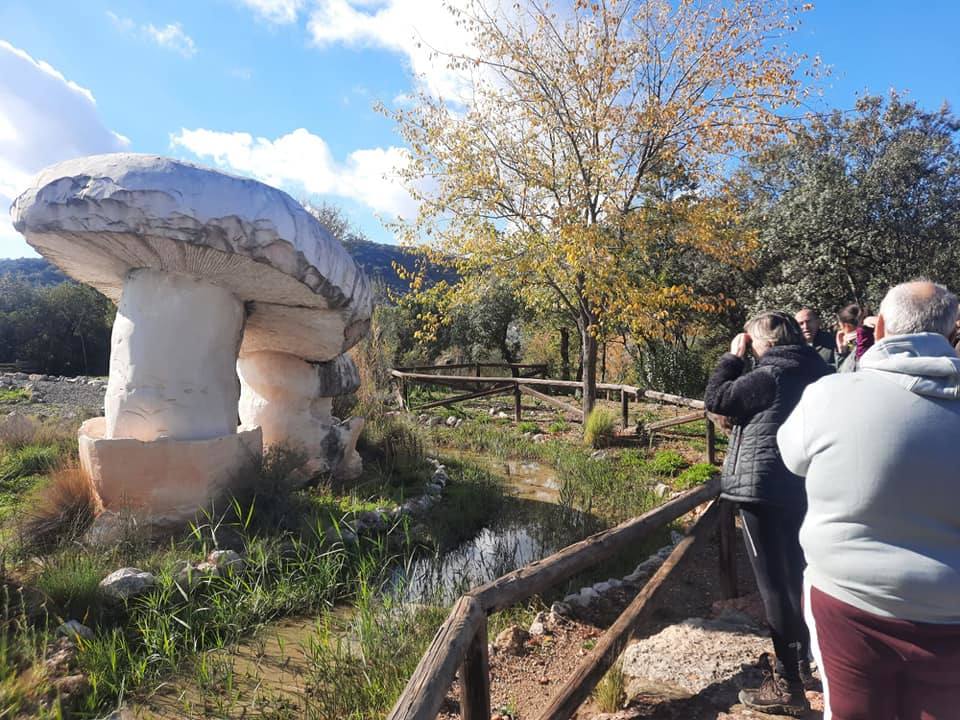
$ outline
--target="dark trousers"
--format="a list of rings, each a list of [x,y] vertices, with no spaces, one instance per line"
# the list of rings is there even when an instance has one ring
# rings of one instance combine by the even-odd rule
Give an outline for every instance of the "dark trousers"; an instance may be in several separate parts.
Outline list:
[[[861,610],[808,586],[807,614],[816,647],[824,689],[825,720],[947,720],[960,718],[960,625],[919,623],[878,616]]]
[[[744,540],[764,607],[778,662],[778,670],[786,679],[799,679],[799,660],[808,658],[810,640],[802,609],[804,557],[799,541],[799,532],[806,509],[803,505],[795,509],[788,509],[764,503],[741,503],[740,510]]]

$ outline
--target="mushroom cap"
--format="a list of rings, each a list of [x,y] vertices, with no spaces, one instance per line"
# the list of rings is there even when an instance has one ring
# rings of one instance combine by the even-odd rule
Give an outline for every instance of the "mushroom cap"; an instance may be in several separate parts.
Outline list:
[[[14,224],[32,247],[74,279],[91,285],[117,302],[127,274],[135,268],[147,268],[196,277],[228,289],[248,307],[242,351],[270,350],[290,353],[312,361],[326,361],[337,357],[366,334],[373,309],[369,281],[340,243],[290,195],[257,181],[168,158],[143,154],[120,153],[79,158],[43,169],[11,207]]]

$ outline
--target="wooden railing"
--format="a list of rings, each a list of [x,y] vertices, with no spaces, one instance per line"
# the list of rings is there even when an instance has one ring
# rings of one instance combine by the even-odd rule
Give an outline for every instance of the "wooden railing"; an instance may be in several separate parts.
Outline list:
[[[522,421],[522,396],[527,395],[582,420],[582,409],[543,391],[550,390],[571,394],[582,388],[581,382],[523,376],[520,370],[533,368],[532,375],[545,371],[547,366],[492,364],[465,364],[394,369],[390,372],[398,384],[399,402],[404,409],[415,411],[451,405],[465,401],[503,394],[512,394],[514,402],[514,422]],[[706,419],[706,460],[711,463],[716,462],[715,431],[714,417],[706,413],[703,401],[623,384],[597,383],[598,391],[618,393],[621,406],[621,421],[624,429],[629,427],[630,401],[650,400],[692,409],[694,412],[638,426],[637,430],[648,433],[700,420]],[[412,408],[408,391],[412,384],[425,384],[467,390],[464,394],[424,403]],[[512,375],[492,377],[478,375],[480,367],[510,368]],[[475,369],[475,375],[450,375],[427,371],[442,371],[449,369]]]
[[[703,503],[712,501],[710,508],[701,516],[614,624],[610,627],[540,716],[542,720],[563,720],[570,718],[622,652],[630,635],[670,575],[720,524],[721,590],[728,598],[736,595],[736,579],[733,549],[733,515],[726,503],[718,500],[719,482],[714,480],[681,495],[641,516],[599,533],[470,591],[459,599],[437,633],[389,716],[389,720],[433,720],[437,715],[458,671],[460,682],[460,716],[467,720],[489,720],[491,707],[488,652],[487,619],[489,615],[526,600],[616,555],[633,551],[639,542]]]

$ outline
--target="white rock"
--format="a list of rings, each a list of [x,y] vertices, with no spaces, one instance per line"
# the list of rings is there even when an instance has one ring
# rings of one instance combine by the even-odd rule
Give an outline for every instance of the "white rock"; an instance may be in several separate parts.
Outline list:
[[[672,488],[664,483],[660,482],[654,486],[653,491],[654,495],[659,498],[663,498],[672,492]]]
[[[152,574],[133,567],[127,567],[118,570],[110,574],[100,582],[99,587],[107,596],[117,600],[127,600],[150,590],[156,583],[156,579]]]
[[[593,591],[598,594],[605,594],[610,591],[613,587],[609,581],[605,581],[596,583],[592,587]]]
[[[546,627],[547,617],[545,613],[539,612],[535,617],[528,630],[529,635],[534,636],[542,636],[546,634]]]
[[[456,426],[457,422],[457,418],[451,415],[446,418],[445,423],[446,427],[452,427]]]
[[[235,550],[215,550],[208,554],[207,561],[215,566],[219,570],[231,569],[238,570],[242,568],[244,564],[243,558]]]

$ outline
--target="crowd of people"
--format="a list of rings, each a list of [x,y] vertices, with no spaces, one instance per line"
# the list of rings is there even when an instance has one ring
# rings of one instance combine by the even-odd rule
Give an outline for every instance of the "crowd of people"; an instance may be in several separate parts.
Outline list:
[[[766,677],[759,688],[741,691],[741,703],[763,712],[801,716],[810,709],[804,690],[823,687],[826,720],[943,720],[960,716],[960,506],[954,448],[960,438],[960,358],[954,348],[958,324],[958,298],[942,285],[919,279],[890,289],[874,317],[855,304],[838,312],[836,333],[828,333],[814,310],[761,313],[747,322],[711,375],[704,398],[708,411],[727,417],[733,429],[721,480],[723,498],[738,503],[744,540],[771,631],[775,658],[760,658]]]

